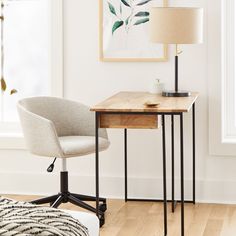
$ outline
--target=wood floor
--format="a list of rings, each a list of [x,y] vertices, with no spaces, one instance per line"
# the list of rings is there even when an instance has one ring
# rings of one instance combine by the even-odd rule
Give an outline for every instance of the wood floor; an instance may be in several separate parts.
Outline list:
[[[143,202],[131,202],[125,203],[121,200],[108,200],[108,209],[106,213],[106,224],[101,229],[101,236],[162,236],[163,227],[163,209],[161,203]],[[185,211],[185,236],[236,236],[236,205],[199,204],[194,205],[190,204],[186,204]],[[168,236],[180,236],[180,208],[178,205],[175,215],[171,213],[169,207],[168,222]],[[28,201],[36,197],[30,196],[26,196],[12,195],[8,197],[18,200]],[[65,204],[61,208],[77,210],[78,208],[69,204]]]

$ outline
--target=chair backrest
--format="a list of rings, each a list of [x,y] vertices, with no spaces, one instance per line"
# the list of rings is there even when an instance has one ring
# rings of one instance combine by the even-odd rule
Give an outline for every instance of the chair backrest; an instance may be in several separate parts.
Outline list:
[[[18,110],[24,134],[30,147],[35,150],[37,149],[36,144],[40,145],[39,140],[43,141],[46,135],[50,136],[73,136],[77,135],[82,136],[95,136],[95,116],[94,112],[91,112],[89,107],[80,103],[60,98],[52,97],[33,97],[23,99],[18,102]],[[105,129],[100,129],[99,136],[107,139],[107,133]],[[58,144],[54,137],[52,137],[51,144],[54,142],[55,149]],[[35,136],[44,136],[44,138],[37,137]],[[30,150],[34,153],[37,151]]]
[[[52,97],[33,97],[31,98],[27,98],[19,101],[19,105],[23,107],[28,111],[52,121],[56,129],[58,136],[82,135],[85,136],[95,136],[95,116],[94,112],[91,112],[89,107],[83,104],[73,101],[60,98]],[[102,130],[99,136],[102,137],[107,138],[106,130]]]

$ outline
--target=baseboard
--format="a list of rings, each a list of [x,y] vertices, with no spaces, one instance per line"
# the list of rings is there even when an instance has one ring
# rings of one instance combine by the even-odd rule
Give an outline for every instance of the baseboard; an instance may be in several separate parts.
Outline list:
[[[59,191],[59,174],[52,173],[52,174],[45,173],[13,172],[0,172],[0,194],[13,194],[36,195],[45,195],[54,194]],[[205,180],[198,179],[196,182],[196,201],[203,203],[213,203],[236,204],[236,188],[232,187],[236,185],[236,181]],[[149,199],[162,198],[162,178],[136,177],[129,177],[128,184],[128,194],[130,198],[145,198]],[[124,199],[124,181],[123,177],[105,176],[100,176],[100,195],[108,198],[119,199]],[[74,192],[94,195],[95,191],[95,178],[92,176],[81,176],[77,174],[69,174],[69,187],[71,192]],[[192,181],[188,178],[185,182],[185,199],[192,199]],[[176,178],[175,187],[176,185],[176,197],[179,198],[180,181]],[[168,189],[168,199],[171,195],[171,183],[169,179],[167,181]]]

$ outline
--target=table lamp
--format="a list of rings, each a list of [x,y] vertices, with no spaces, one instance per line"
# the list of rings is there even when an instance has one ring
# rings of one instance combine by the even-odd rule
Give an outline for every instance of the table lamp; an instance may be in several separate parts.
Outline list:
[[[187,97],[191,95],[191,93],[187,91],[180,91],[178,85],[178,55],[182,52],[178,50],[178,44],[193,44],[202,43],[203,39],[203,8],[175,7],[152,7],[150,10],[150,41],[154,43],[172,44],[176,44],[175,69],[175,91],[163,91],[162,95],[168,97]]]

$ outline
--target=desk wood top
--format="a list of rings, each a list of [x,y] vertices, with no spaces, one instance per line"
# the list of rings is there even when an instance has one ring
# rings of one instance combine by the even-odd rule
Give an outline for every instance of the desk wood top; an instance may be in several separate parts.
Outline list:
[[[160,95],[148,93],[149,92],[120,92],[91,108],[91,111],[108,112],[188,112],[198,97],[199,94],[195,92],[189,97],[164,97]],[[149,107],[144,104],[149,101],[160,104],[156,107]]]

